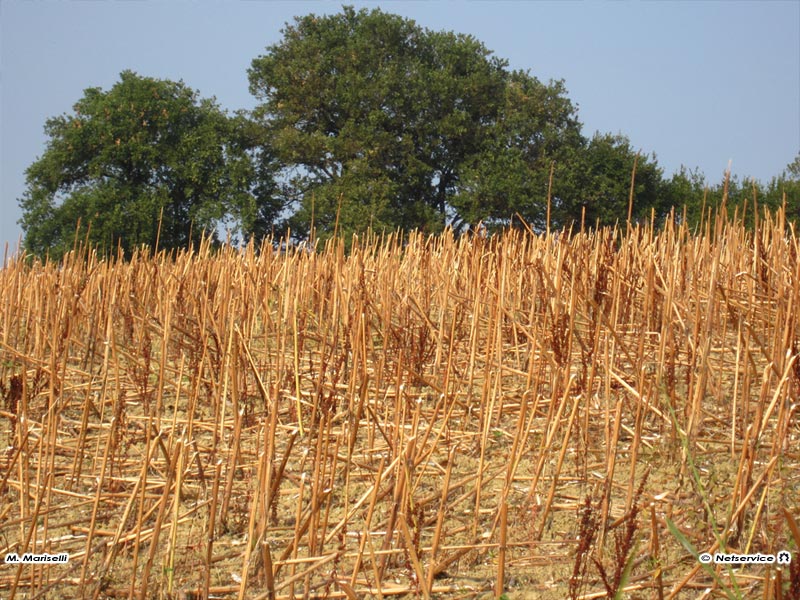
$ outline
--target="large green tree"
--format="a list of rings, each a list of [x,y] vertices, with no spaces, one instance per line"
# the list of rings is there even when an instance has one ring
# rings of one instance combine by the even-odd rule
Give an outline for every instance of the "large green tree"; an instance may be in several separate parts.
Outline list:
[[[564,158],[563,148],[580,145],[579,123],[560,82],[546,85],[525,73],[508,71],[505,64],[471,36],[425,30],[408,19],[374,10],[345,9],[332,16],[304,16],[285,28],[283,39],[253,61],[249,74],[251,91],[261,102],[254,115],[267,134],[266,144],[282,163],[287,196],[297,209],[289,222],[300,237],[308,234],[312,218],[320,236],[332,233],[338,215],[340,231],[346,232],[369,226],[440,231],[446,223],[510,217],[516,209],[532,213],[534,198],[541,203],[546,195],[550,161]]]
[[[248,151],[258,137],[251,124],[241,116],[229,117],[211,100],[198,98],[198,94],[182,83],[144,77],[127,70],[109,91],[88,88],[71,113],[47,120],[45,129],[49,139],[44,154],[27,169],[27,191],[20,201],[26,250],[35,254],[59,254],[73,246],[78,220],[83,228],[77,234],[108,252],[120,245],[126,252],[141,244],[155,245],[161,220],[159,244],[163,248],[178,248],[197,241],[204,232],[213,235],[226,218],[249,234],[263,212],[272,219],[268,202],[257,203],[251,189],[256,169]],[[261,187],[270,187],[269,169],[264,170]]]

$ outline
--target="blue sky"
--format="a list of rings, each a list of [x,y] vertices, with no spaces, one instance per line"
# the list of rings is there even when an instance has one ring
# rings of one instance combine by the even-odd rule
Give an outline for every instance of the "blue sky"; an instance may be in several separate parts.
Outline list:
[[[700,169],[711,183],[721,180],[730,159],[735,175],[766,180],[780,173],[800,151],[800,0],[717,2],[469,2],[453,1],[353,3],[358,7],[375,7],[411,18],[426,28],[473,34],[513,68],[526,69],[542,80],[564,79],[588,136],[596,131],[627,134],[635,148],[656,153],[659,164],[669,176],[682,165]],[[4,0],[0,5],[0,253],[7,242],[13,251],[21,234],[17,200],[24,191],[24,170],[44,152],[46,139],[42,128],[47,118],[69,112],[87,87],[111,88],[125,68],[143,75],[183,81],[206,97],[214,96],[225,109],[253,108],[255,101],[248,91],[246,71],[251,61],[281,39],[280,29],[297,15],[339,12],[341,3],[292,1],[210,2],[163,1],[29,2]]]

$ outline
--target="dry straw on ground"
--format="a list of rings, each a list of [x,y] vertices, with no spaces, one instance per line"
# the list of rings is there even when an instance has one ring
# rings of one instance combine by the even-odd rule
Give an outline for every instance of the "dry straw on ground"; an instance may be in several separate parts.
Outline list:
[[[357,239],[349,255],[335,242],[316,253],[232,250],[134,256],[129,262],[104,261],[77,251],[59,263],[8,262],[0,274],[0,553],[69,553],[68,564],[0,564],[0,596],[7,598],[359,598],[388,596],[550,598],[667,598],[726,597],[797,598],[800,588],[798,515],[800,491],[797,408],[800,277],[797,239],[779,212],[748,233],[737,220],[718,217],[695,233],[671,220],[657,233],[648,225],[559,236],[513,231],[487,239],[413,236]],[[691,553],[718,549],[743,553],[793,551],[794,566],[703,567]]]

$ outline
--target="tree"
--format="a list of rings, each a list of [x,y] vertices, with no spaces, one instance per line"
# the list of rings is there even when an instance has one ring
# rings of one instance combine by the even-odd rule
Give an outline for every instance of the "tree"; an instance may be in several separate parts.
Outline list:
[[[784,178],[795,181],[800,181],[800,154],[798,154],[790,164],[785,168]]]
[[[800,216],[800,157],[787,166],[784,172],[766,183],[750,178],[740,178],[735,175],[723,178],[715,184],[709,184],[698,170],[690,171],[683,167],[666,182],[665,206],[675,206],[679,210],[684,209],[687,223],[692,229],[696,229],[701,223],[709,223],[709,219],[724,205],[729,217],[738,216],[747,227],[753,227],[756,221],[756,212],[761,219],[765,210],[775,212],[785,205],[787,218],[790,223],[795,223]]]
[[[91,243],[113,252],[119,244],[126,252],[141,244],[155,245],[161,216],[160,248],[179,248],[198,241],[204,232],[215,237],[217,227],[231,217],[246,234],[258,220],[259,202],[250,189],[255,173],[248,149],[255,142],[252,127],[241,114],[229,119],[212,100],[198,98],[198,94],[182,83],[143,77],[125,70],[118,81],[107,93],[98,88],[88,88],[71,113],[47,120],[45,130],[49,138],[44,154],[26,170],[27,190],[20,202],[26,249],[33,254],[62,253],[73,246],[78,219]]]
[[[501,110],[479,154],[475,155],[467,166],[464,178],[465,184],[452,201],[461,219],[473,223],[483,221],[488,225],[506,225],[513,216],[518,214],[537,229],[545,229],[547,213],[546,201],[550,187],[550,174],[552,168],[554,188],[563,192],[570,186],[571,166],[581,153],[585,145],[575,107],[567,97],[564,81],[551,81],[547,86],[526,72],[514,71],[507,78]]]
[[[669,209],[663,184],[663,171],[658,167],[655,156],[648,156],[634,151],[628,139],[622,135],[601,134],[596,133],[573,158],[568,167],[570,172],[566,174],[566,184],[556,191],[556,218],[564,225],[583,221],[586,226],[608,226],[623,222],[627,219],[631,190],[631,178],[634,174],[633,201],[631,216],[634,220],[649,219],[651,210],[655,209],[657,218],[661,218]]]
[[[684,216],[690,226],[694,226],[700,222],[705,205],[708,198],[708,188],[704,175],[697,169],[691,170],[684,166],[682,166],[669,180],[665,181],[665,206],[675,206],[676,214],[680,219]]]
[[[579,138],[579,124],[560,82],[547,86],[523,72],[509,73],[504,63],[471,36],[426,30],[399,16],[347,7],[334,16],[304,16],[285,28],[283,39],[253,61],[249,73],[251,91],[261,102],[254,114],[267,133],[266,143],[282,163],[287,204],[292,202],[297,211],[288,222],[300,237],[308,234],[312,219],[319,235],[331,235],[337,221],[341,232],[349,232],[366,226],[440,231],[448,221],[476,221],[486,217],[509,218],[515,209],[533,210],[532,197],[544,201],[550,160],[560,156],[560,149]],[[518,176],[507,182],[510,170]]]

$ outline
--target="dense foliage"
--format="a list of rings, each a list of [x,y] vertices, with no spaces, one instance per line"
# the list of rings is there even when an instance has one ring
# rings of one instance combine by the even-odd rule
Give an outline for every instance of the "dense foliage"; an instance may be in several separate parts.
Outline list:
[[[49,140],[45,153],[27,169],[28,190],[21,202],[26,249],[35,253],[61,253],[73,246],[76,234],[111,252],[119,245],[125,252],[140,244],[155,245],[158,237],[161,247],[182,247],[199,239],[204,231],[212,232],[227,217],[255,212],[249,188],[255,171],[243,144],[247,125],[242,117],[229,118],[210,100],[201,99],[184,84],[142,77],[127,70],[108,92],[91,87],[75,105],[72,114],[49,119],[45,128]]]
[[[73,246],[77,234],[106,249],[130,249],[142,243],[175,249],[194,242],[205,233],[216,237],[225,225],[246,238],[291,232],[295,239],[353,233],[366,228],[440,231],[449,225],[460,232],[480,222],[491,229],[523,221],[535,229],[606,225],[631,219],[663,219],[674,206],[692,223],[700,222],[705,211],[725,201],[729,208],[747,214],[745,203],[776,207],[786,200],[789,216],[800,217],[800,158],[768,185],[736,180],[709,185],[699,173],[685,169],[666,179],[654,156],[637,151],[624,136],[598,133],[586,138],[563,81],[542,82],[527,72],[513,71],[473,36],[426,30],[410,20],[380,11],[345,8],[338,15],[301,17],[283,30],[283,39],[254,60],[249,70],[250,90],[260,102],[252,113],[229,116],[182,83],[150,79],[126,71],[109,92],[89,88],[70,114],[50,119],[45,128],[50,141],[45,152],[27,171],[28,189],[21,202],[27,251],[58,254]]]

